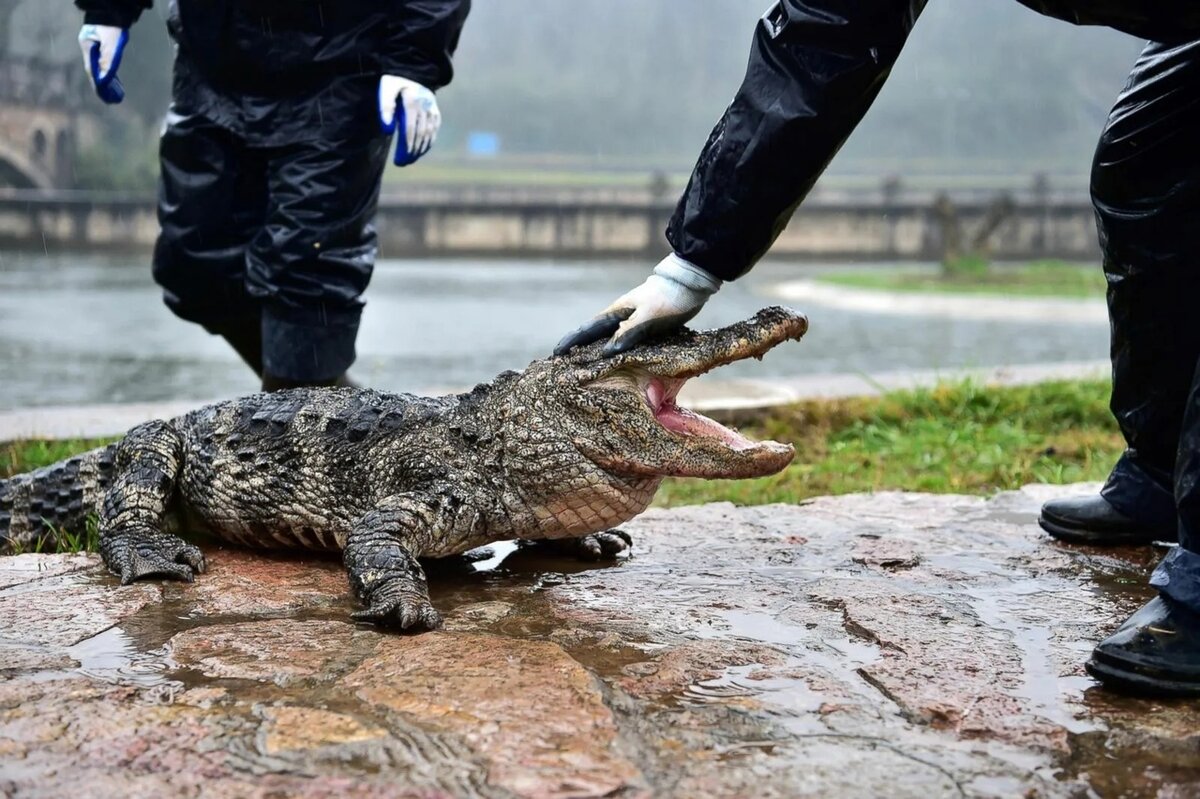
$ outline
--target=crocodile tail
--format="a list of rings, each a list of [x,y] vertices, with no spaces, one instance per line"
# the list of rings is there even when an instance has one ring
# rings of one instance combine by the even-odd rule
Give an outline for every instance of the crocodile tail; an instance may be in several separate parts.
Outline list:
[[[31,472],[0,481],[0,554],[82,548],[86,545],[89,531],[94,528],[93,519],[98,517],[105,493],[112,477],[116,445],[111,444]]]

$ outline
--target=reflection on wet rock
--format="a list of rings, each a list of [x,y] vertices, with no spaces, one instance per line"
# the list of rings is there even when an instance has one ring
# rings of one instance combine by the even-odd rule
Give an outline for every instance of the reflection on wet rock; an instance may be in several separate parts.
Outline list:
[[[618,750],[616,724],[594,676],[553,643],[460,633],[432,633],[413,637],[392,637],[382,642],[374,655],[342,682],[365,701],[400,714],[419,725],[457,735],[487,760],[490,782],[520,795],[559,796],[606,796],[634,784],[639,772]]]
[[[311,620],[275,619],[195,628],[178,634],[167,644],[170,655],[180,666],[198,670],[207,677],[268,681],[283,685],[306,679],[317,680],[329,679],[339,663],[352,654],[356,637],[362,638],[349,623]]]

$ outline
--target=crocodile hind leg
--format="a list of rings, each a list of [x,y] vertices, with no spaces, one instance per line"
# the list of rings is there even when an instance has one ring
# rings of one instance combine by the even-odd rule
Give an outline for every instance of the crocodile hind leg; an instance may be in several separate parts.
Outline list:
[[[353,594],[367,609],[352,614],[352,619],[408,630],[436,629],[442,625],[441,617],[432,605],[424,572],[415,555],[421,550],[418,543],[431,537],[436,511],[426,503],[409,495],[399,495],[385,500],[375,509],[364,516],[349,532],[343,554]]]
[[[622,530],[615,529],[573,538],[521,541],[521,545],[568,557],[574,557],[583,561],[594,562],[604,560],[614,560],[632,549],[632,538]]]
[[[176,431],[164,422],[150,422],[135,428],[120,443],[116,453],[112,483],[104,499],[100,522],[100,551],[106,566],[126,584],[142,578],[155,577],[192,581],[195,574],[205,571],[205,559],[198,548],[163,530],[169,503],[173,495],[182,460],[182,440]]]

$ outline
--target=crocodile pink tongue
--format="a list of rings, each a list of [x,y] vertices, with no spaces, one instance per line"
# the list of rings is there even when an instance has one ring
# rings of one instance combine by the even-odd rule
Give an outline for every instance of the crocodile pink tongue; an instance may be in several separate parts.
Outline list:
[[[651,407],[654,411],[656,415],[663,405],[667,395],[667,389],[659,378],[653,378],[648,385],[646,389],[647,399]]]
[[[656,419],[664,428],[683,435],[705,437],[718,439],[734,450],[743,450],[753,448],[756,444],[739,433],[726,427],[711,419],[678,406],[675,401],[675,396],[685,381],[671,381],[670,387],[657,378],[653,378],[647,387],[646,394]]]

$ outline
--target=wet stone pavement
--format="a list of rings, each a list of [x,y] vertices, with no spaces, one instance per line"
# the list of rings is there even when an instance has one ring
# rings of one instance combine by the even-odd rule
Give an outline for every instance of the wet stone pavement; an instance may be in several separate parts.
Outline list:
[[[740,508],[722,504],[648,513],[626,528],[635,538],[634,555],[616,564],[581,564],[522,549],[468,568],[430,573],[434,599],[448,621],[442,632],[413,636],[386,635],[347,621],[352,608],[340,564],[209,548],[211,571],[194,583],[119,587],[91,555],[25,555],[0,560],[0,796],[467,797],[1131,796],[1183,797],[1200,795],[1200,710],[1191,703],[1125,699],[1098,688],[1082,670],[1090,647],[1148,597],[1144,575],[1161,552],[1072,548],[1052,543],[1032,523],[1041,500],[1072,489],[1033,487],[991,499],[899,494],[822,499],[800,506]]]

